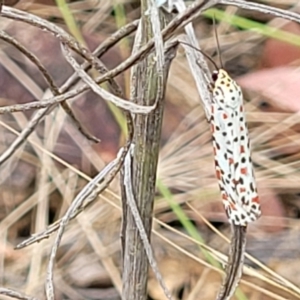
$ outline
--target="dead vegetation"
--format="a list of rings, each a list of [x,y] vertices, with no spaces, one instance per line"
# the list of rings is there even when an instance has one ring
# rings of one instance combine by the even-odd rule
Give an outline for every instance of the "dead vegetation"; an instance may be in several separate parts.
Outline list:
[[[120,182],[125,180],[118,172],[122,162],[114,160],[121,146],[126,145],[126,120],[121,111],[102,99],[114,95],[121,98],[141,101],[144,90],[140,88],[132,91],[134,77],[130,77],[129,70],[123,71],[120,64],[135,56],[131,50],[137,27],[136,19],[140,17],[140,1],[120,1],[119,6],[112,7],[111,1],[87,1],[70,2],[69,6],[89,51],[72,42],[63,32],[53,35],[34,26],[8,17],[13,11],[7,6],[1,13],[2,30],[35,55],[53,80],[51,84],[34,64],[10,43],[1,41],[0,66],[1,113],[11,105],[29,103],[30,110],[24,111],[24,106],[13,108],[19,112],[2,114],[0,120],[1,161],[0,234],[0,299],[8,299],[6,288],[43,300],[50,253],[56,234],[40,242],[19,250],[13,248],[34,233],[42,232],[51,224],[62,217],[83,188],[108,164],[116,174],[116,178],[100,178],[97,192],[102,191],[95,201],[66,226],[63,238],[57,251],[53,276],[55,299],[120,299],[122,287],[122,257],[120,236],[122,211]],[[243,278],[235,299],[300,299],[300,294],[300,251],[299,218],[300,214],[299,185],[299,154],[300,140],[298,111],[299,107],[299,47],[267,38],[256,31],[238,28],[218,20],[217,29],[224,66],[243,88],[250,131],[257,181],[262,204],[263,217],[249,228],[247,247],[248,253]],[[170,70],[164,68],[167,91],[164,100],[162,86],[154,86],[161,94],[159,100],[164,109],[160,137],[159,127],[153,140],[148,141],[147,148],[154,143],[159,153],[157,173],[161,188],[156,188],[151,241],[163,278],[174,299],[214,299],[221,283],[222,272],[217,266],[223,264],[228,250],[228,241],[223,235],[230,236],[214,173],[210,131],[195,83],[182,48],[178,46],[176,58],[170,57]],[[244,10],[244,1],[214,1],[223,4],[235,4],[238,6],[219,6],[230,15],[235,14],[296,33],[300,30],[298,24],[263,13],[259,10]],[[68,31],[59,9],[50,3],[20,1],[15,8],[48,20]],[[201,48],[218,62],[212,20],[200,15],[193,22]],[[88,73],[92,79],[99,78],[98,83],[110,79],[106,85],[109,95],[88,83],[78,79],[79,69],[75,72],[66,60],[70,47],[77,61],[93,67]],[[16,139],[37,113],[33,107],[45,103],[45,117],[17,150],[14,144]],[[179,220],[176,205],[187,215],[203,239],[197,241],[188,234],[186,229]],[[297,1],[275,1],[267,1],[270,6],[284,9],[288,20],[299,12]],[[149,269],[148,298],[161,300],[166,298],[153,273]],[[133,121],[143,126],[153,103],[137,102],[128,111],[149,109]],[[68,105],[82,126],[81,133],[70,116],[70,110],[65,104],[50,108],[48,99],[53,99],[53,94],[58,99],[68,99]],[[131,24],[127,36],[116,45],[111,41],[119,23]],[[149,121],[147,128],[141,127],[137,136],[143,140],[156,126],[157,117]],[[146,50],[127,66],[134,72],[132,65],[154,55]],[[153,189],[155,182],[155,167],[149,177],[144,174],[142,189],[149,180]],[[100,45],[102,50],[101,65],[91,53]],[[115,83],[106,72],[116,67],[120,69]],[[162,36],[169,41],[174,37],[175,25]],[[288,56],[279,67],[269,58]],[[146,216],[149,231],[152,223],[151,204]],[[142,242],[137,246],[129,239],[126,243],[144,252]],[[207,253],[217,262],[214,266],[207,258]],[[13,149],[13,155],[2,156],[9,149]],[[142,78],[144,70],[140,70],[135,80]],[[79,93],[85,83],[87,87],[85,93]],[[102,141],[97,144],[93,142],[94,136]],[[184,30],[178,24],[177,35]],[[139,183],[137,176],[134,182],[135,188]],[[144,162],[140,156],[135,163]],[[10,295],[22,299],[23,295]],[[148,38],[141,43],[147,46]],[[104,47],[111,42],[112,48]],[[63,50],[60,41],[66,46]],[[147,265],[146,255],[143,263]]]

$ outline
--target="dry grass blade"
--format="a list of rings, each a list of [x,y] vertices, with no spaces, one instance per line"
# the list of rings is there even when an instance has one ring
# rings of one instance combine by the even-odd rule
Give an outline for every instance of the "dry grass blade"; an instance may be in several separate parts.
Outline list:
[[[79,77],[77,69],[59,89],[59,94],[47,95],[43,91],[46,87],[42,77],[42,85],[37,85],[40,95],[34,99],[47,99],[23,105],[0,107],[0,113],[42,108],[28,124],[27,112],[0,117],[24,131],[21,137],[14,142],[13,135],[3,128],[2,149],[14,152],[21,143],[28,142],[8,163],[2,165],[0,182],[5,182],[23,174],[18,173],[17,164],[29,164],[34,182],[21,200],[12,207],[11,203],[16,193],[5,196],[7,186],[3,185],[1,194],[7,214],[0,222],[0,255],[1,274],[0,283],[38,298],[43,298],[44,272],[53,243],[52,239],[19,251],[13,251],[13,246],[21,240],[28,239],[17,246],[21,248],[47,237],[58,229],[65,211],[75,197],[91,178],[87,174],[94,174],[115,157],[120,143],[114,137],[120,138],[120,129],[115,133],[109,123],[106,131],[113,142],[99,146],[92,145],[81,136],[71,123],[64,119],[67,115],[61,109],[53,110],[54,106],[87,91],[92,95],[90,84],[82,83],[82,76],[90,76],[94,84],[109,83],[108,91],[122,100],[129,99],[134,102],[142,93],[125,96],[113,78],[118,75],[122,87],[124,71],[138,63],[142,65],[149,57],[151,64],[157,64],[158,74],[163,71],[169,45],[161,46],[181,28],[185,30],[184,39],[190,43],[194,36],[193,27],[201,37],[199,44],[211,53],[215,50],[210,23],[205,17],[194,20],[204,9],[218,3],[223,4],[227,1],[195,1],[186,9],[179,7],[185,2],[175,1],[179,15],[169,14],[172,21],[160,31],[157,21],[157,9],[153,7],[141,16],[150,20],[149,31],[140,27],[140,33],[145,36],[155,31],[159,36],[146,42],[141,38],[139,42],[144,45],[112,70],[108,70],[98,58],[110,49],[103,59],[108,67],[122,60],[122,56],[108,57],[119,51],[118,46],[111,49],[119,40],[136,30],[139,19],[113,34],[103,42],[103,38],[115,30],[116,11],[112,5],[105,3],[105,14],[101,15],[101,31],[89,32],[89,37],[95,33],[97,40],[88,47],[94,47],[96,43],[102,43],[93,53],[75,44],[65,33],[52,40],[61,41],[77,64],[77,53],[83,58]],[[148,253],[148,260],[156,261],[172,297],[176,299],[213,299],[224,271],[213,267],[203,258],[198,245],[206,249],[221,264],[227,264],[227,243],[207,228],[206,223],[197,217],[196,211],[201,211],[206,218],[220,225],[221,232],[229,230],[219,199],[216,181],[213,172],[213,159],[210,141],[211,137],[203,106],[208,110],[210,98],[205,105],[198,105],[208,91],[206,85],[210,77],[209,73],[197,65],[197,55],[187,49],[184,58],[179,54],[173,62],[169,78],[162,136],[158,177],[173,195],[173,199],[182,209],[203,235],[205,242],[201,244],[185,235],[175,215],[164,198],[155,200],[153,224],[155,229],[150,244],[150,230],[134,218],[132,224],[137,237],[143,236],[142,243],[126,252],[124,260],[140,248],[144,259],[148,265],[145,249],[155,253]],[[250,299],[299,299],[298,278],[292,276],[292,270],[286,270],[292,263],[296,265],[298,240],[297,227],[299,222],[285,207],[290,200],[279,194],[286,190],[289,195],[299,193],[299,150],[299,124],[296,114],[260,112],[259,100],[252,99],[246,105],[253,146],[253,156],[258,182],[275,195],[271,200],[283,206],[278,217],[271,216],[265,212],[259,223],[249,228],[249,241],[246,249],[262,263],[252,258],[243,267],[243,277],[240,288]],[[143,216],[144,210],[131,211],[132,201],[138,202],[141,197],[136,188],[139,183],[133,179],[141,168],[131,167],[127,161],[125,179],[117,178],[96,200],[96,193],[92,192],[72,211],[55,259],[55,272],[51,271],[57,299],[117,298],[124,294],[121,275],[122,261],[119,233],[122,213],[118,184],[124,187],[127,197],[122,204],[124,213],[134,215]],[[220,38],[225,61],[230,70],[242,66],[242,72],[251,70],[247,64],[258,51],[249,52],[257,44],[259,39],[247,30],[240,31],[227,23]],[[89,0],[86,8],[83,3],[68,4],[82,30],[92,16],[97,18],[102,9],[97,1]],[[11,23],[15,26],[17,20],[41,28],[45,24],[30,14],[5,7],[3,15],[15,16]],[[152,272],[148,273],[143,265],[149,288],[144,290],[153,299],[161,300],[166,298]],[[27,72],[27,66],[20,71],[10,71],[3,59],[3,65],[32,95],[33,85],[23,80],[26,76],[36,83]],[[136,18],[138,11],[130,2],[121,1],[116,4],[124,7],[126,19]],[[233,14],[236,7],[255,7],[255,3],[237,0],[226,2],[235,7],[229,7],[225,13]],[[130,109],[125,113],[129,135],[125,148],[129,147],[134,130]],[[34,4],[34,12],[48,17],[55,10]],[[158,89],[147,88],[148,94],[155,90],[160,97],[167,79],[163,77],[158,80]],[[18,65],[23,63],[19,53],[14,50],[6,56]],[[137,130],[136,136],[146,138],[145,132],[151,132],[158,126],[157,118],[146,131]],[[193,71],[200,82],[195,84],[186,60],[186,55],[197,69]],[[102,279],[114,294],[112,297],[102,296]],[[58,133],[75,144],[75,151],[71,150],[71,144],[55,138]],[[44,31],[55,35],[60,34],[54,27],[47,25]],[[76,107],[89,97],[81,94],[74,102]],[[135,120],[151,118],[152,110],[149,115],[134,115]],[[36,126],[50,111],[51,113],[35,132]],[[39,203],[47,200],[49,207],[49,221],[46,207]],[[139,276],[133,288],[138,289],[142,284]],[[12,92],[6,98],[4,89],[3,101],[14,97]],[[77,155],[75,164],[67,155]],[[59,159],[54,154],[61,155],[61,151],[68,154]],[[30,231],[39,233],[27,239]],[[253,12],[244,12],[243,16],[253,16]],[[175,49],[178,44],[178,38],[172,42]],[[155,289],[161,297],[155,297],[152,293]],[[95,190],[102,187],[102,183],[94,185]],[[139,160],[138,150],[132,159]],[[155,0],[144,0],[149,6]],[[60,18],[57,8],[53,16]],[[198,84],[203,84],[203,91],[199,91]],[[94,131],[102,120],[100,115]],[[264,21],[272,18],[260,15]],[[147,162],[151,169],[153,164],[151,159]],[[153,101],[139,105],[153,105]],[[38,55],[43,63],[46,57]],[[184,117],[182,124],[176,129],[177,125]],[[14,37],[14,31],[6,30]],[[300,200],[292,200],[297,206]],[[21,232],[14,226],[22,226]],[[288,10],[287,4],[279,3]],[[104,134],[100,129],[96,135]],[[193,203],[193,210],[187,202]],[[267,251],[273,252],[267,258]],[[96,79],[96,71],[101,72]],[[278,232],[270,231],[277,227]],[[135,265],[141,264],[138,258]],[[180,231],[172,230],[178,226]],[[107,106],[102,100],[100,105]],[[237,52],[236,43],[240,43]],[[82,167],[85,173],[78,171]],[[293,271],[299,272],[296,266]],[[53,78],[59,81],[63,78]]]
[[[45,100],[45,104],[38,102],[33,103],[33,107],[29,104],[8,106],[0,108],[0,113],[8,113],[36,108],[46,108],[35,114],[33,118],[27,126],[22,132],[22,133],[8,148],[0,157],[0,164],[1,164],[11,157],[20,146],[33,131],[38,124],[51,110],[50,106],[56,102],[54,101]],[[35,63],[45,77],[55,96],[69,89],[78,77],[76,73],[65,83],[60,92],[57,88],[47,71],[40,63],[38,59],[32,53],[28,51],[18,42],[3,32],[2,37],[7,41],[13,44],[31,60]],[[136,29],[137,21],[125,26],[116,32],[113,36],[108,39],[95,50],[94,55],[100,56],[121,39]],[[89,139],[96,141],[100,141],[97,139],[89,135],[76,119],[72,112],[68,107],[67,104],[63,104],[63,107],[72,118],[80,132]],[[76,96],[80,91],[76,90],[71,92],[70,98]],[[69,98],[62,95],[57,103],[62,102]],[[91,64],[87,62],[82,67],[87,70],[91,65]],[[88,88],[88,86],[86,86],[81,89],[82,92]]]
[[[107,101],[114,103],[117,106],[132,113],[147,114],[155,109],[156,103],[150,106],[146,106],[138,105],[129,101],[120,98],[111,94],[103,89],[98,85],[96,83],[85,71],[76,61],[72,56],[70,50],[63,43],[63,47],[66,59],[78,74],[81,79],[97,94]]]
[[[23,46],[17,41],[3,32],[1,38],[15,46],[18,49],[32,61],[38,68],[42,73],[54,95],[59,95],[60,93],[58,88],[55,84],[48,72],[43,66],[40,62],[38,58],[30,52]],[[82,134],[88,139],[95,142],[99,142],[99,139],[89,134],[80,123],[76,117],[67,103],[60,103],[65,111],[70,117],[73,122]],[[39,26],[45,26],[42,28],[49,28],[49,32],[50,31],[57,36],[63,36],[64,40],[68,40],[70,45],[71,44],[73,45],[77,43],[66,33],[61,29],[59,27],[53,26],[48,22],[44,20],[38,18],[36,22],[42,24]],[[79,47],[78,51],[83,49]],[[30,18],[30,14],[28,17]],[[84,51],[81,52],[84,53]]]
[[[72,215],[76,214],[76,211],[82,207],[84,201],[90,196],[94,199],[100,193],[107,188],[110,183],[115,177],[119,170],[122,164],[127,152],[127,148],[121,148],[117,156],[117,158],[101,171],[99,175],[84,188],[74,200],[61,220],[59,224],[58,232],[56,237],[52,248],[47,269],[46,290],[47,299],[54,299],[53,273],[55,257],[63,234],[66,226],[71,219]],[[95,187],[99,182],[100,188]]]
[[[39,69],[50,88],[54,93],[59,94],[58,88],[57,87],[52,77],[44,66],[38,58],[38,57],[28,50],[18,41],[14,38],[10,36],[5,32],[1,30],[0,33],[0,39],[2,39],[16,48],[22,53]]]
[[[240,226],[232,225],[232,237],[231,246],[229,254],[229,259],[225,271],[225,276],[224,281],[217,296],[216,300],[229,300],[233,295],[238,285],[242,275],[244,260],[246,241],[246,227]]]
[[[234,0],[218,0],[219,4],[223,4],[237,6],[244,9],[254,10],[260,12],[266,13],[267,14],[271,14],[275,16],[300,23],[300,15],[291,11],[289,11],[258,3],[250,2],[252,1]]]
[[[254,263],[267,273],[275,278],[275,280],[271,282],[268,278],[262,275],[255,271],[249,272],[253,275],[251,276],[256,276],[262,280],[266,281],[275,286],[279,288],[289,292],[295,296],[299,296],[300,295],[300,291],[298,287],[291,282],[287,280],[263,264],[252,256],[247,253],[245,253],[245,257]],[[225,241],[230,244],[230,240],[226,237],[217,229],[205,218],[200,214],[198,210],[189,203],[187,203],[188,207],[190,207],[208,227]],[[245,273],[249,273],[247,269],[247,267],[246,266],[244,271]],[[284,285],[278,285],[278,282],[280,282]]]
[[[99,193],[103,191],[109,183],[107,182],[108,178],[107,174],[115,173],[115,170],[118,166],[120,162],[120,158],[123,153],[124,149],[121,149],[119,154],[117,158],[110,163],[94,178],[83,188],[81,192],[74,201],[74,208],[72,208],[69,216],[69,220],[75,218],[79,213],[96,199]],[[62,219],[49,226],[47,230],[40,233],[34,235],[16,246],[16,249],[20,249],[47,238],[54,232],[58,230],[62,221]]]
[[[141,217],[136,204],[136,200],[134,199],[134,195],[132,185],[132,157],[134,146],[133,143],[126,156],[124,163],[124,182],[126,195],[127,203],[135,220],[138,229],[140,234],[149,263],[154,273],[166,296],[169,300],[173,299],[170,292],[167,287],[159,270],[156,259],[155,259],[152,248],[145,230]]]
[[[0,288],[0,294],[8,296],[15,299],[26,300],[38,300],[37,298],[28,296],[23,294],[18,291],[15,291],[10,289],[4,288]]]
[[[210,116],[210,110],[211,96],[208,90],[207,85],[207,78],[210,74],[209,69],[205,61],[201,52],[195,50],[199,47],[192,23],[188,23],[184,28],[187,36],[186,41],[191,44],[195,49],[191,48],[184,45],[183,46],[187,55],[187,59],[199,93],[201,101],[203,102],[203,106],[206,114],[208,120]],[[186,6],[183,0],[174,2],[174,4],[179,12],[182,13],[186,10]],[[199,63],[200,61],[201,68],[199,68]]]

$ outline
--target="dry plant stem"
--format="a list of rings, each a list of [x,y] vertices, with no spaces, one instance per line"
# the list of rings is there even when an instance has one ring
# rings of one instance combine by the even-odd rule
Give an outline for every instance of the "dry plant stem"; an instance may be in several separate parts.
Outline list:
[[[251,1],[235,0],[218,0],[219,4],[221,4],[237,6],[240,8],[246,9],[253,10],[264,13],[269,14],[289,20],[294,21],[300,23],[300,14],[296,13],[286,10],[281,9],[266,5],[252,2]]]
[[[116,159],[107,166],[81,191],[72,203],[63,217],[60,221],[58,231],[53,247],[52,247],[47,270],[46,287],[46,292],[47,300],[53,300],[54,298],[53,273],[55,257],[65,228],[71,218],[83,204],[83,202],[87,200],[90,201],[96,198],[96,196],[108,187],[110,183],[115,177],[124,161],[125,157],[130,146],[130,142],[128,142],[124,148],[121,148]]]
[[[67,60],[74,69],[85,83],[89,85],[89,86],[95,93],[99,95],[106,100],[111,102],[117,106],[132,113],[147,114],[152,111],[156,107],[156,102],[152,105],[147,106],[139,105],[129,101],[123,99],[108,92],[99,86],[86,72],[76,61],[72,56],[70,51],[64,43],[63,45],[64,53]]]
[[[31,237],[19,244],[14,248],[19,249],[20,249],[28,246],[34,243],[39,242],[44,239],[48,238],[52,233],[58,230],[59,226],[61,220],[58,220],[47,228],[48,229],[40,233],[32,235]],[[167,44],[165,53],[166,51],[165,57],[168,64],[170,64],[172,59],[174,58],[176,50],[176,48],[179,44],[180,43],[176,40],[172,41]],[[126,143],[126,145],[130,145],[130,142],[133,136],[133,129],[134,131],[133,124],[131,114],[125,111],[124,113],[126,117],[127,123],[128,135],[128,139]],[[71,215],[71,219],[73,219],[95,200],[95,199],[97,195],[93,196],[89,196],[81,206]],[[116,92],[118,91],[113,91]]]
[[[33,118],[28,125],[22,132],[21,134],[0,157],[0,164],[7,160],[13,154],[32,132],[38,124],[51,110],[46,108],[36,113]],[[129,34],[135,30],[137,26],[138,21],[135,21],[127,25],[122,28],[115,33],[95,50],[94,53],[95,56],[101,56],[111,47],[125,36]],[[48,82],[49,86],[53,88],[53,94],[61,94],[67,91],[75,83],[78,78],[77,72],[73,75],[62,87],[58,93],[55,92],[56,87],[53,81],[48,75],[48,72],[39,64],[39,60],[36,58],[36,64],[43,74]],[[85,136],[90,136],[78,122],[77,124],[74,116],[73,120],[77,126],[80,132]],[[112,79],[109,83],[115,87],[115,94],[120,90],[117,85]],[[85,62],[82,67],[86,70],[90,68],[91,64],[89,62]],[[35,57],[29,51],[28,53],[28,59],[31,55],[33,61]],[[27,51],[22,49],[18,49],[26,55]],[[68,110],[69,115],[72,117],[72,112]],[[63,106],[66,110],[67,106],[67,102]],[[14,43],[17,45],[20,47],[20,43]],[[8,109],[6,112],[13,112]],[[92,135],[89,137],[93,139]],[[106,71],[104,67],[102,68]],[[121,95],[119,92],[119,96]]]
[[[3,295],[8,296],[15,299],[26,300],[38,300],[37,298],[28,296],[16,291],[10,289],[4,288],[0,288],[0,295]]]
[[[165,92],[165,86],[171,59],[171,58],[163,62],[164,57],[159,40],[156,44],[155,55],[151,55],[141,62],[133,69],[133,73],[131,79],[131,99],[143,105],[150,105],[157,102],[157,106],[155,110],[147,115],[139,115],[135,116],[134,156],[132,169],[133,173],[133,192],[147,238],[150,240],[150,236],[152,221],[153,204],[155,191],[156,172],[163,110],[163,100]],[[123,248],[123,292],[122,299],[147,299],[148,262],[136,222],[130,210],[125,208],[123,212],[122,244]],[[157,25],[152,22],[158,23],[158,17],[154,21],[155,15],[155,8],[148,5],[147,1],[142,1],[142,17],[140,26],[141,39],[137,36],[137,43],[145,44],[157,29]],[[123,209],[128,200],[124,191],[122,194]],[[162,39],[158,33],[155,39]],[[149,13],[145,16],[145,10]],[[171,51],[171,57],[175,53]],[[152,19],[149,15],[153,14]]]
[[[83,92],[87,91],[90,87],[87,85],[82,85],[77,89],[60,96],[38,102],[28,103],[21,105],[7,106],[0,109],[0,114],[10,112],[14,112],[28,110],[35,108],[41,109],[50,106],[50,105],[64,101],[74,97]],[[126,60],[118,66],[105,74],[98,77],[95,81],[99,84],[108,81],[108,80],[117,76],[147,56],[154,46],[155,39],[153,37],[147,44],[141,47],[139,51],[132,55]],[[187,8],[187,9],[184,13],[180,14],[175,18],[163,29],[161,33],[164,40],[170,37],[174,32],[177,29],[183,25],[187,24],[186,20],[188,19],[199,10],[202,11],[212,6],[218,2],[217,0],[212,0],[207,3],[196,3]],[[30,20],[30,14],[26,19],[23,15],[22,21],[35,25],[36,24]],[[4,14],[2,15],[6,17],[20,19],[16,16],[12,17],[11,15]]]
[[[0,31],[0,38],[4,40],[9,43],[15,47],[27,57],[32,63],[36,65],[43,75],[50,88],[50,89],[55,96],[60,95],[59,89],[58,88],[54,82],[54,81],[49,73],[39,60],[33,53],[29,51],[19,42],[13,38],[11,37],[3,31]],[[66,102],[64,104],[62,101],[61,105],[64,110],[68,114],[75,125],[79,130],[86,138],[95,142],[100,142],[98,141],[100,140],[95,137],[90,135],[82,126],[72,111],[70,107]]]
[[[65,101],[74,97],[88,90],[89,90],[89,86],[85,84],[75,89],[55,97],[37,102],[33,102],[17,105],[19,104],[10,106],[0,107],[0,114],[17,112],[30,110],[33,109],[43,109],[61,102]],[[100,84],[109,80],[110,80],[111,74],[113,75],[112,78],[120,74],[127,69],[132,66],[131,64],[125,66],[125,69],[122,68],[115,71],[117,69],[114,69],[99,77],[94,81],[98,84]],[[169,47],[166,48],[166,51],[174,46],[174,43],[178,43],[178,41],[174,41],[170,42]],[[139,108],[142,106],[136,106],[138,111],[143,110],[143,108]],[[144,107],[146,111],[149,109],[150,112],[152,108],[150,107]],[[46,113],[41,114],[43,117]],[[84,69],[82,65],[80,69]],[[1,158],[0,161],[1,164]]]
[[[82,47],[79,44],[76,40],[62,29],[54,24],[40,18],[34,15],[29,14],[25,12],[20,11],[16,9],[5,6],[2,11],[2,15],[8,18],[21,21],[26,22],[51,33],[63,43],[63,45],[66,45],[92,64],[95,69],[101,73],[103,73],[103,68],[102,64],[99,64],[99,60],[89,50]],[[151,107],[147,108],[141,107],[119,98],[111,95],[107,92],[98,86],[82,68],[77,68],[77,65],[74,60],[71,64],[83,81],[85,81],[93,91],[103,97],[105,100],[110,101],[124,109],[132,112],[139,113],[147,113],[155,108],[155,104]],[[69,56],[69,62],[73,59]],[[64,47],[66,49],[68,48]]]
[[[242,8],[254,10],[258,8],[260,12],[268,13],[300,23],[300,17],[298,14],[291,12],[273,8],[265,5],[242,1],[211,0],[206,3],[200,2],[196,2],[190,6],[182,13],[172,20],[162,31],[162,38],[165,40],[173,34],[175,30],[191,22],[199,13],[219,3],[222,4],[236,5]],[[27,110],[35,108],[43,108],[53,104],[61,102],[71,98],[89,89],[87,85],[84,85],[79,88],[63,95],[37,103],[35,102],[22,105],[10,106],[0,108],[0,114],[9,112],[13,112]],[[154,45],[154,39],[152,39],[136,53],[128,58],[128,59],[118,66],[105,74],[97,78],[96,82],[99,84],[104,82],[118,75],[129,68],[143,58],[150,52]],[[23,17],[25,22],[35,25],[36,24],[30,20],[30,15]],[[10,18],[14,18],[14,16],[8,15],[7,12],[2,15]]]
[[[114,33],[102,43],[94,50],[93,55],[97,57],[100,59],[102,55],[124,38],[136,30],[139,20],[136,20],[124,26]],[[69,90],[74,84],[78,82],[79,78],[77,73],[75,72],[67,81],[61,89],[63,93]],[[90,70],[92,66],[90,62],[85,62],[80,66],[86,71]]]
[[[232,236],[228,261],[225,270],[225,276],[224,281],[218,294],[216,300],[229,300],[233,295],[238,285],[242,275],[244,260],[246,241],[246,235],[247,227],[243,226],[231,225],[232,231]]]
[[[44,77],[52,92],[53,90],[55,94],[59,94],[59,91],[53,79],[49,73],[38,58],[18,41],[12,37],[10,36],[5,32],[1,30],[0,31],[0,38],[8,43],[12,45],[16,48],[28,58],[40,71]]]
[[[127,201],[127,205],[128,205],[133,216],[141,238],[143,243],[144,248],[150,265],[154,273],[166,296],[170,300],[172,300],[172,297],[167,287],[159,270],[158,265],[156,260],[149,240],[144,227],[141,217],[136,204],[136,201],[133,194],[132,179],[132,157],[134,146],[132,143],[131,147],[126,156],[124,164],[124,178],[125,192]]]
[[[21,52],[30,60],[32,61],[32,63],[36,65],[39,70],[40,70],[49,86],[51,91],[52,91],[53,95],[57,96],[61,94],[59,90],[54,81],[49,73],[39,60],[33,53],[29,51],[22,45],[16,40],[8,35],[3,31],[0,31],[0,38],[13,45],[14,46]],[[100,140],[88,133],[85,128],[81,125],[79,120],[77,120],[77,119],[67,102],[62,102],[61,105],[62,107],[69,116],[73,122],[74,124],[82,134],[84,136],[89,140],[96,142],[100,142]]]

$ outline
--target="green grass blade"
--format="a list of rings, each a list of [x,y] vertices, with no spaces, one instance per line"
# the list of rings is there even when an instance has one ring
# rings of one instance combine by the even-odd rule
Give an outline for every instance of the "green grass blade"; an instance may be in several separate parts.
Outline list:
[[[202,14],[205,16],[211,18],[216,18],[217,20],[224,21],[234,26],[244,29],[251,30],[266,36],[272,38],[291,44],[296,46],[300,46],[300,38],[298,35],[282,30],[251,20],[235,15],[231,15],[221,10],[217,9],[209,9]]]

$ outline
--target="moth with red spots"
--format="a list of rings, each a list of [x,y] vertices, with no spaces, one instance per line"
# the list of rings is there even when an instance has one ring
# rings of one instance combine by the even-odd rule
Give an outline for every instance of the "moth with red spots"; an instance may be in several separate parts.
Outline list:
[[[226,275],[216,300],[229,300],[234,293],[242,274],[246,241],[246,232],[248,223],[256,220],[261,214],[251,157],[250,145],[244,111],[242,91],[235,81],[231,79],[226,71],[218,68],[214,61],[202,51],[189,44],[181,42],[199,51],[212,62],[216,69],[213,73],[211,86],[212,98],[210,105],[209,121],[211,125],[215,163],[216,176],[218,180],[226,213],[231,224],[232,232],[231,246],[225,271]]]
[[[243,105],[243,98],[241,89],[225,70],[220,69],[213,72],[211,115],[210,121],[213,138],[213,146],[215,161],[216,176],[217,176],[226,213],[231,224],[242,226],[247,226],[248,223],[256,220],[261,214],[251,157],[249,140]]]

